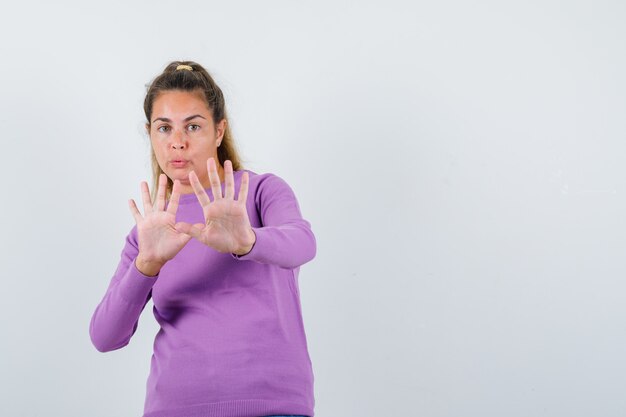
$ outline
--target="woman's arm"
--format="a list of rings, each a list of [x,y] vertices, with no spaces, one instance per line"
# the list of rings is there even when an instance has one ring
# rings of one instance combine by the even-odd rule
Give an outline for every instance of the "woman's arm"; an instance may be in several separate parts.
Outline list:
[[[174,228],[179,199],[179,182],[175,179],[170,201],[166,209],[166,176],[162,173],[159,178],[159,186],[155,205],[151,202],[148,184],[143,181],[141,185],[144,210],[143,216],[138,210],[134,200],[129,200],[129,207],[137,224],[131,231],[127,237],[118,267],[101,302],[93,314],[90,325],[90,336],[95,347],[102,352],[118,349],[128,344],[137,327],[140,314],[151,296],[151,290],[157,278],[161,267],[172,258],[184,247],[191,237],[180,233]]]
[[[210,199],[194,172],[189,172],[189,180],[203,210],[205,222],[193,224],[179,222],[174,226],[178,232],[185,233],[219,252],[230,253],[236,258],[242,260],[252,260],[291,269],[295,268],[311,260],[315,255],[316,248],[315,239],[308,222],[302,218],[295,195],[285,181],[272,174],[257,176],[253,188],[253,201],[248,201],[248,191],[250,187],[249,172],[242,172],[238,196],[235,200],[235,191],[234,176],[231,161],[224,161],[224,193],[222,191],[215,161],[212,157],[206,162],[214,200]],[[262,225],[254,227],[250,223],[248,210],[255,216],[260,216]]]
[[[232,254],[238,260],[251,260],[291,269],[299,266],[313,259],[316,253],[316,241],[309,222],[303,219],[300,210],[297,200],[292,190],[286,182],[276,175],[268,174],[262,176],[253,197],[256,208],[261,218],[262,227],[251,227],[256,236],[256,240],[249,253],[240,256]]]
[[[159,275],[151,277],[145,275],[138,270],[135,264],[135,260],[138,254],[136,225],[127,236],[118,267],[111,280],[106,293],[93,314],[90,324],[90,337],[97,350],[104,352],[115,350],[127,345],[137,328],[140,315],[151,296],[151,290]]]

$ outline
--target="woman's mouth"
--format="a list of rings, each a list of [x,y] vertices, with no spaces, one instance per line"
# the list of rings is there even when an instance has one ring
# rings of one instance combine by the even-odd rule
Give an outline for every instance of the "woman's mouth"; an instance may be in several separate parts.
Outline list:
[[[170,163],[174,168],[183,168],[187,165],[189,161],[187,160],[171,160]]]

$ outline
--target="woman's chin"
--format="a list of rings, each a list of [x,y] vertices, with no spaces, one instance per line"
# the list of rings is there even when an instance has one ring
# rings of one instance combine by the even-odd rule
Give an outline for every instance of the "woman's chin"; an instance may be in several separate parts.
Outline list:
[[[173,181],[177,180],[183,185],[190,185],[189,177],[187,172],[182,172],[178,170],[177,171],[168,173],[168,177]]]

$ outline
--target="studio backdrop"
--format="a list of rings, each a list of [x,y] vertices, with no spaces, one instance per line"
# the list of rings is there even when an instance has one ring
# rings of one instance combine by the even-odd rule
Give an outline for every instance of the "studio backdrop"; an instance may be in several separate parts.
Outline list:
[[[2,148],[0,355],[0,416],[116,417],[141,416],[153,343],[158,327],[148,302],[129,346],[112,352],[98,353],[89,339],[89,321],[116,268],[126,235],[135,223],[126,202],[140,199],[140,181],[152,179],[142,105],[147,85],[171,60],[193,60],[205,66],[223,89],[233,132],[248,170],[279,175],[291,185],[317,239],[317,258],[301,267],[299,279],[304,324],[315,377],[315,415],[320,417],[443,416],[623,416],[626,412],[626,313],[625,294],[626,204],[626,5],[619,1],[543,1],[185,2],[150,1],[93,3],[62,1],[13,3],[3,7],[0,29],[0,141]]]

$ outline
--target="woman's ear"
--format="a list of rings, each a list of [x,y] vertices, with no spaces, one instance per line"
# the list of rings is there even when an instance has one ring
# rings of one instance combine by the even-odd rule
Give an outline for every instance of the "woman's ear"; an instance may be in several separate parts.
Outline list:
[[[225,130],[227,121],[225,120],[227,119],[222,119],[216,126],[216,138],[218,143],[221,143]]]
[[[149,136],[150,134],[150,124],[148,123],[145,124],[146,132]]]

